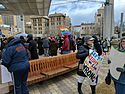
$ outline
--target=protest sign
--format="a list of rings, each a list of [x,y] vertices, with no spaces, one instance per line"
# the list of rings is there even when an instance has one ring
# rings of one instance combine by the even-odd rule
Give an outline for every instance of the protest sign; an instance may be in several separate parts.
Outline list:
[[[125,53],[121,52],[120,53],[117,49],[116,50],[113,46],[110,51],[109,58],[111,60],[110,69],[111,76],[117,80],[119,79],[121,72],[118,72],[116,69],[116,68],[120,67],[118,68],[123,68],[123,67],[125,63]]]
[[[83,70],[84,74],[89,78],[93,80],[94,79],[97,77],[100,66],[101,62],[103,61],[103,57],[98,55],[98,53],[97,52],[93,50],[89,50],[89,56],[87,56],[83,64],[83,68],[84,66]]]

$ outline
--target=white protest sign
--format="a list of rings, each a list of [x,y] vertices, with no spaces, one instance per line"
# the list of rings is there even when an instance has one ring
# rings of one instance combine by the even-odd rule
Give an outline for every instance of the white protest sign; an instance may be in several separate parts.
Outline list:
[[[117,79],[118,80],[120,76],[121,72],[119,72],[115,69],[118,67],[123,68],[123,67],[125,63],[125,53],[124,52],[120,52],[116,49],[113,47],[112,47],[110,51],[109,58],[111,61],[110,68],[110,72],[113,78]]]
[[[100,66],[101,62],[103,61],[103,57],[98,55],[98,53],[97,52],[93,50],[89,50],[89,56],[87,56],[84,62],[83,67],[84,65],[83,71],[85,75],[89,78],[93,80],[94,79],[97,77]]]

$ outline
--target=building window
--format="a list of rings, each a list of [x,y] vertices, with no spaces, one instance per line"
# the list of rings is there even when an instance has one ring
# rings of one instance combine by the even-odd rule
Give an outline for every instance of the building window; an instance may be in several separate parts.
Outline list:
[[[59,25],[61,25],[61,22],[59,22]]]

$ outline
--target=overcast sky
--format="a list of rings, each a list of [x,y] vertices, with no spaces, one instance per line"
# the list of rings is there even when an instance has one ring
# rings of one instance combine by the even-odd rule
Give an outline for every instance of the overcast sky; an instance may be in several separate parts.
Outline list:
[[[75,2],[71,3],[71,1],[79,1],[77,0],[52,0],[52,3],[55,5],[51,5],[49,14],[51,14],[57,12],[65,14],[69,16],[70,16],[71,20],[73,25],[78,25],[82,23],[83,22],[94,22],[95,20],[94,16],[95,16],[96,11],[97,13],[97,9],[99,9],[102,5],[103,4],[99,2],[103,2],[106,0],[88,0],[91,1],[100,1],[98,2],[83,2],[82,0],[78,0],[82,2]],[[124,14],[124,20],[125,18],[125,0],[114,0],[114,7],[115,21],[116,23],[120,23],[120,15],[122,11]]]

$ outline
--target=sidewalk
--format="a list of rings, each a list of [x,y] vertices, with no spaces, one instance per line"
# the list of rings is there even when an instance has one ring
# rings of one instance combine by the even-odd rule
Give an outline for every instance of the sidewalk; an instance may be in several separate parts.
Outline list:
[[[76,72],[77,71],[73,71],[73,72],[68,73],[64,75],[57,77],[54,78],[47,81],[42,82],[35,85],[33,85],[29,87],[30,93],[31,94],[78,94],[77,91],[77,80],[78,76]],[[97,86],[97,94],[104,94],[104,92],[106,91],[107,92],[111,92],[108,90],[112,90],[114,88],[111,86],[109,86],[104,83],[105,80],[104,80],[107,73],[108,67],[108,65],[107,64],[103,64],[103,66],[100,70],[99,75],[99,82]],[[84,94],[91,94],[90,87],[89,88],[89,83],[88,79],[84,79],[86,80],[83,82],[82,88],[84,92]],[[105,93],[106,94],[115,94],[113,93]],[[101,89],[105,90],[105,91],[101,91],[99,90],[103,90]],[[102,88],[102,84],[104,85]],[[105,89],[104,87],[105,85]]]

